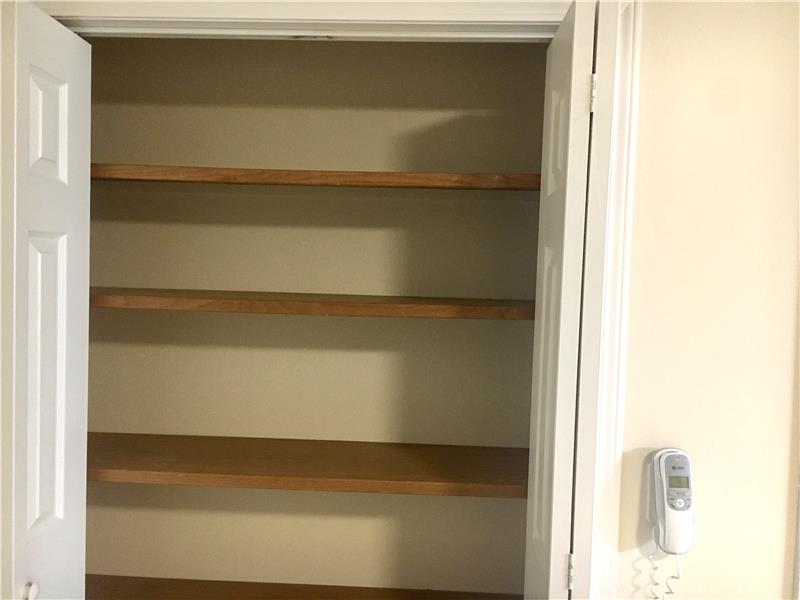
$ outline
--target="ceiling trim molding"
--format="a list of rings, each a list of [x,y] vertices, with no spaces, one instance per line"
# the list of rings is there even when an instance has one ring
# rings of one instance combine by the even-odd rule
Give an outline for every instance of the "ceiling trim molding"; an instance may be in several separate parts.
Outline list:
[[[546,42],[552,38],[557,28],[556,23],[500,22],[375,21],[291,20],[251,19],[203,19],[99,17],[57,17],[63,24],[77,33],[86,36],[123,37],[178,37],[201,38],[288,39],[373,41],[377,40],[404,41]]]
[[[427,41],[547,42],[552,38],[568,7],[568,1],[518,1],[428,2],[372,0],[368,2],[257,2],[241,1],[219,2],[174,2],[84,1],[62,2],[45,0],[37,3],[49,14],[77,33],[86,36],[243,38]]]

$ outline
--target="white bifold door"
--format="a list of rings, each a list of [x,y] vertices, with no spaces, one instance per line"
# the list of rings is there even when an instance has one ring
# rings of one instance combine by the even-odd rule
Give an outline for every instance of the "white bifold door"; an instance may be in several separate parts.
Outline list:
[[[15,78],[14,83],[14,252],[13,463],[12,532],[3,531],[3,543],[11,543],[11,583],[3,582],[3,593],[12,597],[79,598],[84,596],[86,488],[90,107],[90,45],[27,2],[19,2],[2,16],[13,13]],[[578,2],[570,7],[548,51],[536,298],[530,468],[525,577],[525,598],[567,598],[571,528],[573,455],[577,398],[583,246],[589,136],[589,106],[594,35],[594,2]]]
[[[14,242],[13,465],[12,597],[80,598],[84,597],[86,485],[88,304],[89,275],[90,85],[90,45],[28,2],[14,3],[15,55]]]
[[[576,416],[583,258],[590,120],[591,79],[593,66],[595,3],[580,1],[571,5],[548,49],[547,61],[538,244],[531,424],[526,547],[525,599],[567,598],[569,594],[575,423]]]

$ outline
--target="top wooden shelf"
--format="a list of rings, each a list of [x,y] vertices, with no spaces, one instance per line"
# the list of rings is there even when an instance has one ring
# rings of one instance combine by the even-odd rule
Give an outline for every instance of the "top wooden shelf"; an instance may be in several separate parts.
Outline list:
[[[532,173],[457,173],[401,172],[337,171],[257,169],[181,166],[122,164],[93,163],[91,169],[92,179],[105,180],[166,182],[183,182],[304,186],[453,189],[471,190],[502,190],[535,191],[540,189],[540,175]]]

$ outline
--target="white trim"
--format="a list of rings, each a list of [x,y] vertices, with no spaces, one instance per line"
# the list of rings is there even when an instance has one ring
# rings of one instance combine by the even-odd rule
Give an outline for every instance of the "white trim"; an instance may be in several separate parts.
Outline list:
[[[58,20],[77,33],[87,36],[126,37],[179,37],[263,39],[289,39],[375,41],[387,40],[401,41],[543,42],[552,39],[557,26],[551,23],[533,22],[489,22],[386,21],[294,20],[212,19],[143,19],[64,17]]]
[[[14,343],[13,336],[14,225],[15,221],[14,184],[15,159],[14,155],[15,135],[14,121],[16,96],[16,3],[0,1],[0,114],[0,598],[12,598],[13,548],[12,526],[13,474],[13,427],[14,423],[13,402]]]
[[[42,8],[75,32],[88,36],[244,38],[420,41],[471,41],[526,42],[546,41],[552,38],[569,5],[567,1],[461,2],[421,2],[373,0],[369,2],[182,2],[157,3],[157,7],[135,2],[40,2]]]
[[[596,58],[597,102],[593,120],[588,190],[580,371],[576,455],[575,512],[573,551],[576,556],[576,588],[574,597],[603,599],[617,597],[617,570],[621,467],[627,344],[628,291],[636,137],[640,19],[641,5],[638,0],[604,0],[599,3]]]
[[[44,10],[53,17],[110,18],[138,19],[143,18],[193,19],[247,19],[252,21],[289,20],[299,21],[330,20],[345,22],[375,21],[382,22],[406,21],[413,22],[436,21],[444,24],[465,21],[482,23],[503,22],[546,22],[557,25],[562,21],[571,0],[469,0],[465,1],[443,0],[434,1],[420,0],[362,0],[350,1],[328,0],[305,1],[285,0],[272,1],[254,0],[218,0],[143,2],[135,0],[122,1],[116,0],[34,0]]]

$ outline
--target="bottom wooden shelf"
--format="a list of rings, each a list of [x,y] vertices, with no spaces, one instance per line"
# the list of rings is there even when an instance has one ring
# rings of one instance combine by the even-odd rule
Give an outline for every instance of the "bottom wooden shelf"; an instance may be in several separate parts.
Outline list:
[[[97,575],[86,575],[86,600],[224,600],[232,599],[243,600],[433,600],[507,600],[523,598],[518,595],[421,590],[311,585],[176,579]]]

